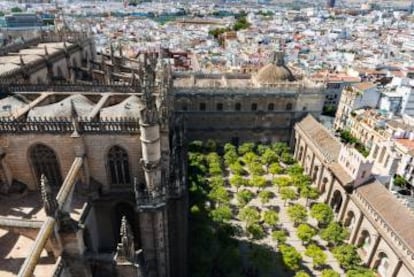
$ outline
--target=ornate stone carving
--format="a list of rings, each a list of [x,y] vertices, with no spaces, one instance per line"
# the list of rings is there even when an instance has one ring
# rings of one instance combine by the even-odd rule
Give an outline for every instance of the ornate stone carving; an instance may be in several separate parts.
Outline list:
[[[58,208],[58,204],[55,198],[52,194],[52,193],[47,177],[43,174],[42,173],[40,180],[40,184],[41,196],[43,201],[43,205],[46,213],[49,216],[55,216],[56,212]]]
[[[121,240],[118,244],[117,246],[116,261],[119,262],[124,262],[128,261],[134,263],[135,261],[135,257],[134,236],[132,230],[132,229],[125,216],[123,216],[121,220],[120,234]]]

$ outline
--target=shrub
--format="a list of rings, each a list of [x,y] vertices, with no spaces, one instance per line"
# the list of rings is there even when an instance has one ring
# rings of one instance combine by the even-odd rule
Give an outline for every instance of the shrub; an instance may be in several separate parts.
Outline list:
[[[287,238],[287,231],[283,230],[275,230],[277,231],[273,231],[271,235],[273,240],[277,241],[280,244],[284,244],[286,242]]]
[[[262,204],[264,204],[268,203],[271,198],[275,196],[274,195],[273,192],[265,190],[264,190],[260,192],[258,196],[259,196],[260,199]]]
[[[262,226],[256,223],[253,224],[249,225],[248,225],[246,229],[248,233],[252,236],[253,239],[261,239],[265,237],[265,233]]]
[[[249,201],[253,199],[254,195],[251,191],[247,190],[241,190],[243,191],[239,191],[236,195],[237,201],[238,199],[239,206],[244,206],[248,204]]]

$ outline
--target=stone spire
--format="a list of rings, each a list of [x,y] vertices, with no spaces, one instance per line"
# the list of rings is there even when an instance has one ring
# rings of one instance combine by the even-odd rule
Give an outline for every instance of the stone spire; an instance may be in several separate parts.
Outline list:
[[[142,69],[143,68],[141,85],[142,93],[142,101],[144,106],[140,111],[140,128],[141,136],[142,158],[141,160],[145,174],[146,186],[148,191],[152,197],[158,196],[161,182],[160,160],[161,158],[160,131],[159,117],[153,93],[155,86],[155,81],[156,55],[152,54],[145,54],[143,58]]]
[[[43,201],[43,205],[46,213],[49,216],[55,216],[56,210],[58,209],[58,205],[57,200],[53,197],[52,193],[47,177],[43,174],[42,173],[40,180],[40,185],[41,197]]]
[[[119,262],[124,262],[128,261],[133,263],[135,260],[135,255],[134,236],[132,230],[132,229],[125,216],[123,216],[121,220],[120,235],[120,241],[117,246],[116,261]]]

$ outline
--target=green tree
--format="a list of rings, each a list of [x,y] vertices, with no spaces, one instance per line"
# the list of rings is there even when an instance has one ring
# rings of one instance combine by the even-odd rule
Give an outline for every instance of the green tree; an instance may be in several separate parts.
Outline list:
[[[282,176],[281,177],[277,177],[272,180],[273,185],[274,185],[278,188],[278,192],[279,192],[281,188],[287,187],[291,185],[291,181],[290,177]]]
[[[300,197],[305,198],[306,200],[306,205],[307,207],[309,203],[309,199],[314,200],[315,200],[319,197],[319,193],[317,189],[313,187],[302,187],[300,191]]]
[[[224,149],[225,153],[230,152],[236,152],[237,150],[237,149],[234,145],[230,143],[226,143],[224,146]]]
[[[267,149],[261,156],[261,161],[266,167],[267,169],[270,165],[270,164],[278,162],[278,158],[276,154],[273,150],[269,149]]]
[[[277,212],[273,210],[267,210],[263,212],[262,213],[262,218],[265,224],[266,224],[272,228],[276,226],[277,222],[278,224],[279,217]]]
[[[286,206],[288,199],[289,201],[297,199],[297,195],[294,189],[287,187],[282,187],[280,190],[280,195],[282,200],[284,200],[284,206]]]
[[[242,161],[247,165],[248,165],[254,162],[258,162],[259,161],[259,157],[253,152],[248,152],[244,154],[241,158]]]
[[[348,234],[348,230],[340,225],[339,223],[335,222],[331,222],[325,229],[321,230],[320,235],[320,237],[326,241],[330,244],[337,245],[342,242],[347,238]]]
[[[300,240],[305,244],[308,244],[317,233],[317,232],[314,228],[307,224],[300,224],[297,229],[297,235]]]
[[[287,144],[283,142],[279,142],[272,144],[271,148],[274,150],[279,157],[284,153],[289,153],[290,150]]]
[[[228,204],[229,202],[229,194],[227,190],[223,187],[215,187],[210,191],[209,196],[209,198],[217,203],[221,204]]]
[[[213,221],[223,223],[221,222],[226,222],[230,220],[232,217],[232,211],[230,207],[228,206],[220,206],[210,212],[211,217]]]
[[[237,161],[229,165],[230,170],[233,174],[240,175],[245,175],[246,173],[246,172],[241,164]]]
[[[20,13],[24,11],[19,7],[13,7],[12,9],[11,7],[11,12],[14,13]]]
[[[273,176],[275,175],[284,173],[283,172],[283,168],[277,163],[273,163],[271,164],[270,165],[268,170]]]
[[[234,150],[235,151],[231,151],[225,152],[224,157],[225,164],[229,166],[232,165],[237,164],[235,163],[239,164],[238,161],[238,155],[236,151]]]
[[[334,216],[334,214],[331,207],[327,204],[323,203],[317,203],[312,206],[310,211],[310,215],[318,221],[318,225],[326,226],[328,224],[333,220]]]
[[[248,164],[248,166],[249,170],[252,175],[262,175],[266,172],[265,171],[260,163],[256,162],[252,162]]]
[[[361,259],[357,252],[356,246],[348,244],[344,244],[338,246],[334,248],[332,252],[334,256],[338,261],[341,266],[346,269],[349,269],[354,268],[361,263]]]
[[[268,203],[270,199],[274,197],[274,196],[273,192],[265,190],[264,190],[260,192],[259,192],[258,196],[259,196],[261,203],[264,204]]]
[[[294,176],[299,174],[303,174],[304,170],[303,167],[298,164],[295,164],[287,168],[287,172],[290,176]]]
[[[240,220],[244,221],[247,225],[248,226],[258,223],[260,220],[260,214],[257,208],[249,206],[242,209],[240,211],[238,216]]]
[[[286,164],[289,165],[293,164],[295,161],[293,157],[290,153],[282,153],[281,157],[280,158],[281,161]]]
[[[240,191],[236,193],[236,197],[238,201],[239,206],[243,207],[244,206],[248,204],[249,201],[253,199],[254,195],[251,191],[245,189],[245,190]]]
[[[220,157],[217,153],[213,152],[210,153],[206,155],[206,160],[209,165],[211,164],[215,164],[216,163],[220,165],[221,158]]]
[[[340,277],[340,274],[331,269],[326,269],[322,271],[321,277]]]
[[[279,244],[279,249],[282,255],[282,259],[286,267],[291,270],[296,271],[298,270],[300,265],[301,259],[302,258],[300,253],[293,247],[288,245],[281,244],[280,246]]]
[[[244,143],[238,147],[238,153],[241,155],[243,155],[249,152],[254,152],[254,143]]]
[[[305,207],[299,204],[295,204],[289,207],[288,206],[287,212],[289,217],[293,222],[296,227],[298,224],[305,223],[307,220],[307,211]]]
[[[313,262],[313,267],[316,268],[320,268],[322,265],[326,264],[327,256],[321,248],[314,244],[311,244],[306,248],[305,255],[312,258]]]
[[[292,183],[297,187],[300,189],[302,189],[310,187],[311,183],[311,180],[309,176],[302,174],[296,174],[292,176],[291,177]]]
[[[267,145],[259,144],[258,146],[257,144],[256,151],[259,155],[263,155],[264,154],[266,150],[267,150],[271,148]]]
[[[210,186],[210,187],[214,188],[215,187],[223,187],[225,183],[224,178],[221,176],[214,176],[212,177],[211,177],[209,182]]]
[[[262,189],[267,185],[267,181],[265,177],[261,176],[253,175],[249,182],[250,182],[250,185],[256,187],[260,189]]]
[[[241,176],[239,175],[233,175],[229,180],[230,185],[236,188],[237,193],[238,191],[238,190],[241,186],[245,186],[247,182],[248,181]]]
[[[296,277],[310,277],[310,275],[304,271],[300,271],[298,272],[293,276]]]
[[[288,235],[286,231],[284,230],[275,230],[277,231],[273,231],[271,235],[273,240],[277,241],[279,244],[283,244],[285,243],[287,239],[287,235]]]
[[[220,175],[220,177],[223,173],[223,172],[219,163],[213,163],[209,164],[209,172],[210,176],[216,176]]]
[[[252,224],[247,226],[246,230],[252,237],[252,239],[259,240],[257,239],[261,239],[265,237],[265,233],[262,226],[256,223],[254,223]]]

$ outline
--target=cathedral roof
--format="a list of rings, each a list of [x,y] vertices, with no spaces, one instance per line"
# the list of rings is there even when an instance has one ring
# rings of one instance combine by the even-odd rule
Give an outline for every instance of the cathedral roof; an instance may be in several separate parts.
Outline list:
[[[34,117],[49,118],[69,118],[73,115],[74,111],[78,117],[87,117],[93,109],[95,104],[86,97],[80,94],[76,94],[68,97],[56,103],[51,104],[42,106],[35,107],[28,112],[28,118]]]
[[[9,116],[15,111],[26,106],[27,105],[29,101],[23,97],[21,96],[18,97],[14,96],[9,96],[0,100],[0,117],[7,117]]]
[[[115,105],[111,106],[101,109],[100,113],[100,117],[101,119],[118,117],[119,118],[139,118],[139,113],[143,105],[142,104],[137,96],[130,96],[123,101]]]
[[[316,147],[328,162],[334,162],[338,160],[340,149],[341,151],[341,143],[321,124],[311,115],[309,114],[303,119],[296,124]]]
[[[288,67],[284,64],[284,60],[283,53],[277,51],[274,55],[273,62],[266,65],[260,69],[254,78],[256,83],[262,85],[268,85],[275,84],[281,82],[294,81],[295,77],[294,76]]]
[[[414,238],[413,234],[414,222],[414,216],[407,207],[402,204],[397,198],[380,183],[376,180],[371,181],[371,182],[356,188],[357,193],[362,196],[362,197],[377,214],[385,221],[387,225],[391,227],[395,234],[403,240],[412,251],[414,250]]]

